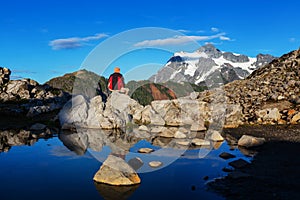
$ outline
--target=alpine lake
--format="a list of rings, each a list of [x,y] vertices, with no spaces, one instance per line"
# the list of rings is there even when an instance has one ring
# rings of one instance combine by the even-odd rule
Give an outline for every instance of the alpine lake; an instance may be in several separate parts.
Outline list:
[[[228,163],[234,160],[241,158],[247,161],[251,161],[251,153],[241,150],[229,140],[218,142],[209,141],[209,145],[196,146],[184,139],[153,137],[147,134],[136,137],[130,132],[123,133],[119,131],[92,129],[81,129],[73,131],[62,131],[55,133],[47,138],[33,138],[25,142],[14,145],[12,141],[0,141],[3,148],[0,154],[0,175],[1,179],[0,188],[1,199],[6,200],[29,199],[33,200],[38,199],[50,200],[55,199],[90,199],[210,199],[224,199],[213,192],[208,190],[206,184],[214,179],[224,177],[232,168]],[[93,177],[109,154],[119,155],[127,162],[138,157],[143,162],[136,170],[140,177],[142,183],[131,186],[115,186],[93,182]],[[236,158],[222,159],[219,155],[224,152],[232,154]],[[155,169],[149,165],[149,161],[159,161],[163,164]],[[139,148],[150,148],[154,151],[150,153],[139,153]]]

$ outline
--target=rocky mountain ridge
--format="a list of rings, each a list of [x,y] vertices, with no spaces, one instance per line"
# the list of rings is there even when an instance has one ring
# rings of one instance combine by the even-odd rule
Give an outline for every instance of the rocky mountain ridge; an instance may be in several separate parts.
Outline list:
[[[206,85],[209,87],[216,86],[236,80],[243,79],[253,72],[254,70],[267,64],[276,58],[268,54],[259,54],[254,58],[239,54],[228,52],[223,52],[216,48],[212,44],[208,44],[201,47],[196,51],[191,53],[185,52],[176,52],[169,60],[166,65],[157,72],[158,73],[154,75],[148,80],[158,83],[169,81],[180,82],[184,81],[196,84]],[[218,84],[208,82],[212,80]],[[219,80],[214,80],[217,75]]]
[[[201,130],[208,124],[214,124],[215,121],[223,121],[223,124],[216,124],[216,126],[236,126],[240,124],[289,124],[297,123],[300,118],[299,107],[300,100],[299,89],[300,84],[299,75],[299,49],[274,60],[270,63],[254,72],[244,80],[236,80],[224,86],[202,92],[193,92],[188,96],[179,98],[166,86],[159,88],[154,85],[149,85],[151,96],[155,92],[167,91],[171,98],[161,101],[152,101],[149,105],[144,104],[142,105],[129,97],[112,95],[111,99],[123,106],[124,112],[114,106],[107,104],[105,99],[96,96],[96,89],[92,86],[93,97],[89,97],[85,95],[73,96],[76,100],[74,105],[74,99],[64,108],[65,116],[62,124],[74,125],[79,121],[83,126],[88,128],[90,123],[99,128],[119,128],[126,127],[126,123],[133,123],[139,125],[143,125],[152,124],[165,126],[200,125],[194,130]],[[33,116],[61,109],[70,96],[61,89],[56,89],[49,85],[51,81],[47,84],[41,85],[34,81],[29,79],[7,81],[1,85],[1,113],[5,112],[22,113],[28,116]],[[90,81],[99,80],[99,77],[91,72],[83,70],[72,74],[66,74],[65,79],[57,78],[63,82],[55,81],[51,84],[62,84],[58,87],[65,87],[66,83],[70,85],[70,79],[75,86],[74,76],[79,75],[79,80],[89,85]],[[75,115],[78,111],[82,111],[78,115],[78,119],[68,117],[69,114]],[[211,57],[219,57],[219,52],[212,51]],[[156,94],[159,98],[166,97],[160,93]],[[239,60],[247,59],[242,56],[234,59]],[[6,106],[8,102],[13,102],[13,106]],[[91,120],[97,118],[96,122],[90,121],[86,122],[85,120]],[[106,79],[104,78],[102,84],[106,85]],[[73,111],[77,104],[79,110]],[[134,88],[141,86],[137,84]],[[117,97],[122,100],[113,99]]]
[[[279,58],[274,60],[269,64],[255,71],[243,81],[236,81],[223,86],[230,103],[240,104],[243,109],[243,120],[247,123],[276,123],[283,124],[296,123],[300,118],[300,88],[299,90],[300,82],[300,49],[299,49],[286,54]]]
[[[109,98],[106,104],[98,97],[88,100],[79,95],[73,101],[73,108],[70,103],[60,113],[60,120],[63,126],[68,127],[78,126],[87,128],[91,127],[108,129],[115,128],[125,128],[127,123],[133,123],[139,125],[147,125],[172,126],[177,127],[189,125],[190,129],[196,131],[205,131],[209,127],[214,127],[214,129],[219,129],[225,127],[234,127],[244,124],[296,124],[300,119],[300,81],[299,77],[300,73],[300,50],[296,50],[274,60],[269,64],[257,70],[245,80],[240,80],[232,82],[224,86],[202,92],[194,92],[189,96],[171,100],[156,101],[152,101],[150,105],[143,106],[128,96],[117,93],[113,93]]]

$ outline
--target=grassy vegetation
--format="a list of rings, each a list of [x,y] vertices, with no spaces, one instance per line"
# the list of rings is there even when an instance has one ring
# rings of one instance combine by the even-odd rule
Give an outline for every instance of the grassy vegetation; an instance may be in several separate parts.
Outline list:
[[[151,86],[156,88],[161,94],[161,96],[166,96],[168,100],[169,99],[172,99],[181,97],[189,95],[192,91],[199,92],[203,91],[208,88],[203,86],[199,86],[194,84],[188,83],[187,82],[179,83],[169,81],[165,83],[151,83],[148,81],[129,81],[126,86],[130,89],[130,95],[133,99],[137,100],[140,104],[145,105],[149,105],[154,99],[154,95]]]

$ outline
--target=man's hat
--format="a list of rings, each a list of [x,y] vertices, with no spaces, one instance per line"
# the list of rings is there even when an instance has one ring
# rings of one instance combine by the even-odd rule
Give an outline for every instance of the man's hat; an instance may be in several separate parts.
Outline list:
[[[120,73],[120,68],[119,67],[115,67],[114,70],[115,71],[113,72]]]

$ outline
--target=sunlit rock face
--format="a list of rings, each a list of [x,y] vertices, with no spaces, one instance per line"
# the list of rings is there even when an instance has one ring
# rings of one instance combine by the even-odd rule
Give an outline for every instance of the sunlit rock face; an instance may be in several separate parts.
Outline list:
[[[109,155],[102,165],[99,170],[95,175],[93,179],[95,182],[108,184],[111,185],[123,186],[126,185],[132,185],[139,184],[141,181],[138,175],[133,168],[129,165],[121,158],[111,155]]]

